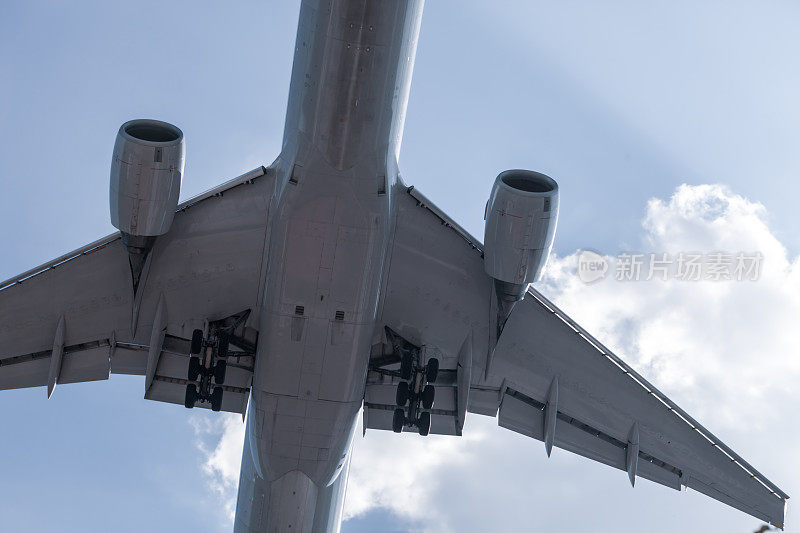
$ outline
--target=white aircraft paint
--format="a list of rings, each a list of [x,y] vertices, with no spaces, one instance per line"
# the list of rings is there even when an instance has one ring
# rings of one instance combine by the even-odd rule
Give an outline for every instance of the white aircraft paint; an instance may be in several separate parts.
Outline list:
[[[390,239],[392,202],[398,175],[397,162],[423,5],[421,1],[375,2],[351,1],[306,1],[301,8],[282,153],[275,164],[279,191],[272,221],[266,290],[261,313],[259,345],[248,417],[246,454],[243,459],[235,531],[339,531],[347,465],[356,419],[363,397],[370,349],[376,329],[376,314]]]

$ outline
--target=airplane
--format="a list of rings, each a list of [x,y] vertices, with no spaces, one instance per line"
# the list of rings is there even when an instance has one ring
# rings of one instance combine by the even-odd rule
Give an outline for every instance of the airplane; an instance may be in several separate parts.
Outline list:
[[[781,528],[788,496],[535,289],[553,243],[558,215],[559,184],[547,175],[527,170],[507,170],[497,176],[486,204],[484,241],[471,235],[399,175],[398,158],[423,5],[422,1],[306,0],[301,7],[282,149],[276,160],[179,204],[185,158],[184,133],[174,125],[151,119],[132,120],[120,126],[111,160],[110,215],[117,232],[0,283],[0,389],[45,386],[49,398],[60,384],[107,379],[111,373],[143,376],[145,399],[241,414],[247,421],[234,531],[339,531],[357,416],[362,416],[364,429],[461,436],[467,412],[497,418],[499,426],[543,442],[548,456],[555,446],[619,469],[633,485],[639,477],[676,489],[686,486]]]

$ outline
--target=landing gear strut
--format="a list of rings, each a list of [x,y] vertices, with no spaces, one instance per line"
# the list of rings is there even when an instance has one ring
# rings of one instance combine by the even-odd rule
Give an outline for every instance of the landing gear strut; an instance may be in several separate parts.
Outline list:
[[[420,349],[401,338],[392,336],[391,340],[395,353],[401,356],[400,376],[403,381],[397,384],[396,399],[397,407],[394,411],[392,428],[394,432],[399,433],[406,427],[416,427],[420,435],[425,436],[429,434],[431,423],[431,415],[429,411],[433,406],[435,398],[435,388],[433,384],[437,379],[439,367],[439,360],[431,357],[423,366],[420,356]]]
[[[189,382],[186,387],[185,398],[185,406],[192,409],[198,401],[210,403],[212,411],[221,411],[222,401],[224,391],[222,387],[225,379],[230,338],[229,332],[219,329],[210,333],[208,337],[204,337],[203,330],[195,329],[192,336],[187,378]]]

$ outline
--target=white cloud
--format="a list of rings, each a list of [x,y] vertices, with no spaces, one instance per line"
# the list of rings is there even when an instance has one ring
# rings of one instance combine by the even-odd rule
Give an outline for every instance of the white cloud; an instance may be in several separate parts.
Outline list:
[[[752,424],[761,424],[764,416],[778,416],[777,412],[764,412],[763,408],[778,390],[792,394],[785,377],[797,375],[800,366],[796,354],[800,345],[791,333],[800,316],[800,262],[790,260],[784,247],[772,234],[766,222],[766,211],[762,205],[751,202],[719,185],[686,186],[682,184],[668,201],[649,200],[643,223],[644,233],[642,243],[647,252],[666,253],[674,259],[680,252],[700,252],[761,253],[763,257],[758,281],[683,281],[671,278],[666,281],[617,281],[612,270],[604,281],[591,285],[582,284],[574,274],[575,257],[556,258],[549,266],[543,289],[556,300],[563,310],[657,384],[675,393],[689,397],[698,392],[695,401],[685,407],[698,417],[713,416],[717,427],[722,423],[738,429],[743,414],[748,415]],[[749,375],[750,383],[743,386],[741,378]]]
[[[228,413],[217,415],[211,417],[207,416],[196,416],[190,419],[197,438],[195,443],[204,458],[202,468],[207,477],[211,493],[223,502],[226,513],[232,523],[234,517],[245,429],[241,416]]]
[[[552,258],[540,289],[554,299],[558,305],[790,494],[794,480],[800,479],[800,465],[791,443],[799,436],[791,421],[800,405],[797,327],[800,322],[800,267],[769,229],[766,209],[718,185],[680,186],[669,200],[652,199],[647,205],[640,250],[673,254],[692,251],[760,252],[764,257],[758,281],[616,281],[612,267],[606,280],[591,284],[582,283],[574,272],[578,254]],[[372,430],[355,444],[345,514],[349,518],[379,507],[391,511],[416,531],[549,530],[619,531],[636,529],[635,524],[648,523],[651,531],[748,531],[757,521],[697,494],[681,494],[644,482],[631,491],[624,474],[556,449],[548,462],[541,444],[496,427],[495,420],[471,416],[463,438],[402,436]],[[242,424],[234,418],[215,429],[224,431],[217,447],[204,449],[212,490],[233,498],[241,450]]]
[[[430,436],[424,439],[413,433],[396,434],[383,431],[368,431],[364,438],[356,437],[350,471],[344,515],[347,520],[377,507],[387,509],[399,516],[410,521],[435,520],[440,523],[448,518],[443,510],[419,504],[433,499],[443,488],[436,473],[442,468],[463,468],[479,458],[474,456],[474,448],[466,445],[481,443],[487,436],[486,431],[472,431],[460,440],[451,436]],[[361,422],[356,430],[361,434]]]

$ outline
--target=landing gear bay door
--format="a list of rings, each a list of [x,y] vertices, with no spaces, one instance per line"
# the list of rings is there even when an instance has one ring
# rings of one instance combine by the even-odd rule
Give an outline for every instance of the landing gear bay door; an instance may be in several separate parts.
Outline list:
[[[170,230],[157,237],[144,258],[132,254],[137,249],[118,232],[0,284],[0,390],[44,386],[51,395],[56,387],[69,383],[108,379],[110,373],[143,375],[146,399],[244,413],[247,404],[257,339],[257,312],[264,285],[263,263],[269,235],[267,222],[274,189],[273,172],[261,167],[179,205]]]
[[[466,412],[498,417],[498,425],[544,442],[542,454],[557,447],[619,469],[633,484],[639,477],[676,489],[687,486],[776,526],[782,526],[787,495],[531,287],[510,307],[499,297],[508,286],[499,284],[486,273],[482,243],[461,228],[413,187],[396,195],[397,207],[394,243],[381,304],[382,340],[374,345],[365,393],[364,428],[455,435],[470,430],[464,420]],[[430,381],[425,367],[432,358],[438,361],[438,374]]]

